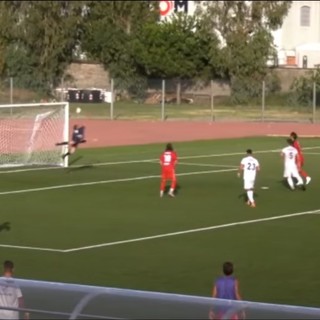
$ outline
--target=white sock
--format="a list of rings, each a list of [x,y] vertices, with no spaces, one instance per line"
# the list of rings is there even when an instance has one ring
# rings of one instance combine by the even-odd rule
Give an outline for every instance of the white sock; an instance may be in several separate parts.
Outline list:
[[[163,196],[164,193],[161,189],[160,194],[160,196]]]
[[[303,180],[300,175],[297,175],[295,178],[298,180],[298,184],[303,184]]]
[[[174,191],[174,189],[172,188],[170,188],[169,193],[173,193]]]
[[[251,203],[254,203],[253,192],[252,190],[248,190],[247,193],[248,198]]]
[[[291,176],[287,178],[288,183],[291,189],[294,189],[294,185],[292,177]]]

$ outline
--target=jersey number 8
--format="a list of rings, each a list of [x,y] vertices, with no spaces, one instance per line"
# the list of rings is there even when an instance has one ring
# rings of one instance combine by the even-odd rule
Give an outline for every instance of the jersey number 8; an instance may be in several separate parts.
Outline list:
[[[171,155],[169,154],[165,154],[164,157],[164,163],[166,164],[170,164],[171,160]]]

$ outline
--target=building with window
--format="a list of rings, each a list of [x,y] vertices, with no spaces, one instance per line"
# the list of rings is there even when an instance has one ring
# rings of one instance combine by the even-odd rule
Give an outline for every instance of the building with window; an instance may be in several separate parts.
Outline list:
[[[284,20],[282,27],[273,33],[275,45],[278,51],[278,61],[279,65],[303,68],[311,68],[320,63],[320,1],[293,1],[291,7],[287,16]]]
[[[274,44],[277,50],[277,65],[285,67],[314,68],[314,66],[320,64],[320,1],[293,1],[287,16],[284,19],[282,27],[277,30],[272,32],[274,40]],[[169,21],[174,14],[178,12],[185,12],[186,14],[193,15],[198,4],[194,1],[160,1],[160,19]],[[206,2],[201,0],[200,5]],[[273,59],[269,63],[274,64]],[[250,0],[245,2],[250,4]]]

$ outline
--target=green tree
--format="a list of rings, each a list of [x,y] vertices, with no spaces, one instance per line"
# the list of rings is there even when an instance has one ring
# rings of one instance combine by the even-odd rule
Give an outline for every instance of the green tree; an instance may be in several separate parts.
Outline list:
[[[40,90],[50,93],[54,87],[58,85],[67,65],[72,61],[73,53],[81,38],[81,28],[83,17],[83,9],[86,1],[25,1],[21,2],[15,1],[6,1],[4,5],[12,20],[11,27],[6,36],[9,40],[9,44],[5,51],[5,59],[4,72],[16,78],[15,83],[26,87]],[[0,18],[0,26],[8,25],[3,14]],[[6,38],[0,34],[0,43]]]
[[[290,93],[289,104],[296,106],[302,106],[304,107],[313,105],[313,97],[314,83],[317,94],[320,90],[320,68],[315,68],[317,69],[307,71],[305,75],[295,78],[290,87]],[[319,105],[319,101],[317,101],[317,105]]]
[[[88,3],[89,13],[85,25],[85,30],[82,45],[83,50],[87,53],[89,57],[102,63],[109,72],[111,76],[116,79],[116,85],[118,89],[124,89],[136,91],[145,84],[145,80],[141,73],[139,67],[135,62],[132,42],[143,27],[144,23],[156,22],[158,19],[158,1],[91,1]]]
[[[275,49],[273,46],[273,39],[271,31],[280,27],[291,5],[292,1],[213,1],[207,3],[206,9],[201,11],[202,19],[206,20],[206,25],[217,33],[223,43],[222,55],[224,58],[222,62],[227,76],[230,80],[234,102],[240,103],[247,102],[249,98],[257,96],[261,91],[261,83],[268,73],[267,60],[275,55]]]
[[[12,1],[2,1],[0,4],[0,75],[3,76],[5,75],[5,71],[6,59],[7,48],[10,44],[12,40],[12,34],[15,26],[18,22],[16,11],[19,6],[19,3]]]
[[[148,76],[166,78],[180,78],[209,77],[211,72],[209,64],[210,56],[218,57],[219,53],[217,37],[203,28],[200,21],[196,17],[192,17],[182,14],[178,14],[172,21],[158,24],[146,24],[137,37],[133,42],[133,45],[136,61]]]

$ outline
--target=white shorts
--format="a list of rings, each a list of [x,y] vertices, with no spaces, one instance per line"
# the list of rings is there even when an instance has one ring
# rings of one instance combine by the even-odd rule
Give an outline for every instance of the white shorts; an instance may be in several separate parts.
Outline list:
[[[19,318],[19,312],[15,311],[7,310],[2,309],[1,311],[0,309],[0,319],[7,319],[18,320]],[[16,306],[10,306],[13,308]]]
[[[244,189],[247,190],[252,189],[254,188],[255,180],[251,179],[244,179]]]
[[[286,178],[290,177],[290,176],[295,178],[300,176],[298,170],[299,169],[295,166],[296,167],[285,167],[284,172],[284,178]]]

